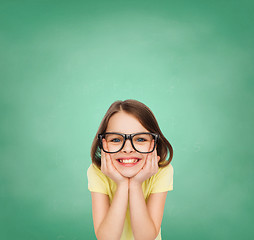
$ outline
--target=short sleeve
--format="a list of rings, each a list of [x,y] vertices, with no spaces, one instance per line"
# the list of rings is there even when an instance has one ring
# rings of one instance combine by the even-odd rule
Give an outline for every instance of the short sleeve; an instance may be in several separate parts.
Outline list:
[[[163,168],[160,168],[158,172],[152,177],[152,186],[151,193],[153,193],[164,192],[173,190],[173,168],[171,164],[170,164]]]
[[[88,185],[88,187],[89,191],[93,192],[97,192],[101,193],[108,194],[107,188],[108,184],[108,180],[106,176],[102,173],[98,167],[92,164],[91,164],[87,171]]]

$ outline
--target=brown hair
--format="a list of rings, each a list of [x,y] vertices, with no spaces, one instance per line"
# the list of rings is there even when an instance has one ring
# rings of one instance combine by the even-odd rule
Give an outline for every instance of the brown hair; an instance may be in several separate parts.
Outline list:
[[[101,154],[99,146],[98,137],[97,139],[98,134],[105,133],[109,120],[114,114],[123,111],[132,115],[137,118],[140,123],[150,132],[159,134],[159,140],[157,146],[157,155],[161,157],[158,163],[160,167],[164,167],[168,165],[171,161],[173,156],[173,149],[171,145],[162,133],[155,117],[151,110],[144,104],[136,100],[129,99],[124,101],[116,101],[111,105],[103,118],[95,137],[92,144],[91,151],[91,155],[92,161],[96,166],[100,168],[101,164]],[[167,161],[166,159],[169,152],[169,158]]]

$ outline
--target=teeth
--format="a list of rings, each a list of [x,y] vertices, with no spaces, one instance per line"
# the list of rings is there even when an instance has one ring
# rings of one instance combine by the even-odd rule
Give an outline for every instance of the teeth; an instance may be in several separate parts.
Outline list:
[[[119,161],[122,163],[135,163],[139,160],[137,159],[120,159]]]

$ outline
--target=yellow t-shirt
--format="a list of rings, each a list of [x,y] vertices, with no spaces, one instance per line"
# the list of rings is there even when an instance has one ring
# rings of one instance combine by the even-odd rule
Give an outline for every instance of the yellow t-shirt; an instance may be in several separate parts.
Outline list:
[[[163,168],[159,168],[158,172],[154,175],[142,183],[142,187],[145,199],[146,201],[151,193],[165,192],[173,190],[173,168],[171,164]],[[88,183],[88,189],[92,192],[97,192],[105,194],[109,196],[110,204],[115,194],[117,185],[114,181],[102,173],[100,169],[95,165],[91,164],[87,171]],[[120,240],[134,240],[134,239],[131,227],[130,215],[128,206],[122,235]],[[155,240],[161,240],[161,230],[159,234]]]

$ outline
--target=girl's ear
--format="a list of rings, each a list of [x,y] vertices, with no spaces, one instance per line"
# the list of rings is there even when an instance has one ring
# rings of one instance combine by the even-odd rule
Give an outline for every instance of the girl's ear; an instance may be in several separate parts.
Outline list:
[[[159,163],[160,157],[160,156],[157,156],[157,160]]]

